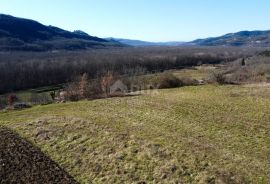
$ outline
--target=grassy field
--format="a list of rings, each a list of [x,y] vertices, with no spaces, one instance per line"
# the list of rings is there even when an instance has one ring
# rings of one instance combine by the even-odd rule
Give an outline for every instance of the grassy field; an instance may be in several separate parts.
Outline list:
[[[220,66],[216,65],[201,65],[203,66],[199,66],[185,69],[172,71],[170,72],[173,73],[176,77],[183,78],[187,78],[199,80],[204,80],[208,78],[209,78],[209,74],[214,71],[218,69],[216,68],[220,68]]]
[[[270,183],[270,177],[270,90],[269,86],[219,86],[208,85],[174,89],[153,91],[140,95],[131,97],[106,99],[39,106],[20,111],[0,112],[0,123],[14,130],[37,146],[72,175],[77,181],[84,183],[166,183]]]
[[[1,109],[1,108],[5,108],[7,105],[7,96],[11,94],[16,94],[17,97],[19,101],[24,102],[26,102],[32,104],[42,104],[51,103],[53,102],[51,97],[50,94],[51,91],[57,91],[61,89],[63,85],[64,84],[59,84],[61,85],[49,86],[32,89],[27,90],[17,91],[13,93],[0,94],[0,111]]]

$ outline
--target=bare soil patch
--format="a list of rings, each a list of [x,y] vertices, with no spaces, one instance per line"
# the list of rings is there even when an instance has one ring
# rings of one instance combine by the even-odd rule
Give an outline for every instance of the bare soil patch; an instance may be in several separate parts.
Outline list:
[[[72,177],[38,149],[30,144],[29,142],[23,139],[18,135],[10,130],[2,127],[0,127],[0,184],[11,183],[18,183],[16,184],[24,183],[28,183],[37,184],[41,183],[46,184],[50,183],[69,184],[77,183]]]

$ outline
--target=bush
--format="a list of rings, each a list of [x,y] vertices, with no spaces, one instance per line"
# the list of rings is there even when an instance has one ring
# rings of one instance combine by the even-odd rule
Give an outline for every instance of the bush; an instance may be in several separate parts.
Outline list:
[[[106,74],[99,78],[94,80],[89,80],[88,75],[85,73],[79,77],[75,78],[75,80],[67,84],[67,85],[64,90],[65,91],[65,95],[64,100],[77,101],[83,99],[93,99],[105,97],[109,97],[110,95],[110,87],[115,81],[115,75],[111,72],[107,72]],[[62,99],[61,96],[60,99]]]
[[[67,100],[72,101],[78,101],[80,98],[79,83],[77,82],[72,82],[68,83],[66,87],[65,87],[63,92],[60,92],[60,100],[63,101]]]
[[[9,106],[12,106],[15,102],[15,101],[19,99],[17,98],[16,94],[11,94],[7,96],[7,102]]]
[[[210,74],[208,82],[212,83],[216,83],[222,85],[227,84],[229,83],[226,78],[226,74],[220,71],[215,71]]]
[[[142,90],[156,89],[175,88],[185,86],[198,85],[199,83],[197,80],[189,78],[178,78],[174,75],[171,73],[157,73],[159,74],[155,74],[139,76],[127,77],[122,79],[122,82],[128,86],[129,91],[134,92]]]
[[[224,82],[228,83],[239,84],[243,83],[264,82],[268,82],[267,77],[269,76],[270,72],[270,62],[269,57],[268,57],[260,55],[259,56],[255,56],[247,58],[245,63],[245,67],[238,63],[241,60],[237,60],[231,63],[229,63],[223,68],[223,72],[219,72],[224,75],[223,77],[226,81]],[[213,78],[220,78],[220,76],[216,76]]]
[[[199,81],[191,78],[185,77],[184,78],[180,78],[181,81],[183,86],[192,86],[200,84],[199,83]]]
[[[270,57],[270,50],[266,50],[260,53],[258,54],[261,56],[263,56]]]
[[[89,87],[90,83],[88,77],[88,76],[85,72],[80,78],[79,82],[78,83],[79,97],[83,99],[85,98],[89,98],[90,96],[90,92]]]
[[[166,73],[167,74],[162,74],[157,76],[154,83],[156,87],[157,86],[159,89],[170,88],[174,88],[178,87],[183,86],[183,82],[178,78],[172,74]]]
[[[109,95],[110,91],[110,87],[113,83],[114,81],[115,83],[115,77],[112,72],[108,72],[103,76],[102,77],[100,81],[100,85],[103,93],[104,94],[107,96]]]

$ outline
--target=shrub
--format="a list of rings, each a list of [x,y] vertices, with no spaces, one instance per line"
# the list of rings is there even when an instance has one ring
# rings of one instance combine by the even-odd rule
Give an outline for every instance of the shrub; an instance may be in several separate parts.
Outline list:
[[[110,92],[110,87],[113,83],[115,80],[115,78],[113,74],[111,73],[113,72],[108,72],[101,78],[100,85],[102,90],[105,95],[108,96]]]
[[[89,80],[88,75],[85,73],[82,75],[78,77],[73,81],[67,84],[67,85],[64,90],[66,92],[65,95],[65,100],[76,101],[83,99],[92,99],[104,97],[104,94],[107,98],[109,95],[109,90],[114,81],[114,76],[111,72],[107,72],[103,77],[93,80]]]
[[[174,88],[178,87],[183,86],[183,82],[178,78],[172,74],[167,73],[162,75],[162,74],[157,76],[156,78],[155,85],[158,86],[159,89],[168,88]]]
[[[55,95],[56,97],[55,91],[51,91],[50,94],[51,97],[54,102],[55,99]]]
[[[17,98],[16,94],[11,94],[7,96],[7,102],[9,106],[12,106],[15,102],[15,101],[19,99]]]
[[[222,85],[227,84],[228,84],[228,81],[227,81],[225,73],[224,73],[220,71],[215,71],[210,74],[208,82],[213,83],[217,83]]]
[[[127,77],[122,79],[123,83],[127,85],[128,89],[132,92],[143,90],[154,89],[177,88],[178,87],[194,85],[198,85],[199,83],[197,80],[185,77],[186,78],[178,78],[174,75],[171,73],[157,73],[159,74],[149,75]]]
[[[191,78],[185,77],[179,79],[181,80],[183,86],[192,86],[200,84],[198,83],[200,82],[196,80]]]
[[[253,76],[252,71],[246,69],[244,70],[239,70],[236,72],[231,74],[230,77],[230,81],[234,81],[233,82],[238,84],[241,83],[251,81],[251,80]]]
[[[80,99],[81,97],[82,99],[90,97],[89,85],[90,83],[88,77],[89,76],[85,73],[80,77],[80,81],[78,83],[78,87]]]
[[[245,60],[245,66],[243,66],[238,62],[241,60],[237,60],[231,63],[227,63],[229,64],[223,68],[223,73],[227,83],[231,83],[236,84],[246,83],[259,82],[267,82],[267,77],[270,73],[270,62],[269,57],[265,57],[265,56],[260,55],[258,56],[249,57],[249,58]]]
[[[256,65],[256,67],[254,68],[256,75],[259,75],[264,76],[262,75],[270,74],[270,64],[267,64],[264,63]]]
[[[263,56],[270,57],[270,50],[266,50],[260,53],[258,54],[261,56]]]
[[[80,98],[79,87],[78,82],[70,82],[72,83],[68,83],[64,90],[64,92],[61,92],[60,94],[61,98],[60,96],[60,99],[63,100],[78,101]],[[62,96],[61,93],[63,94]]]

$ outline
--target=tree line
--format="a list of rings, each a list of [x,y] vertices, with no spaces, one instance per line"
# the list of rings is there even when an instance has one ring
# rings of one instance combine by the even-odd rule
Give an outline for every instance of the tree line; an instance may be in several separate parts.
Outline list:
[[[6,93],[26,89],[65,83],[71,81],[76,77],[85,73],[91,78],[98,78],[108,71],[111,71],[120,75],[129,74],[131,75],[140,73],[144,73],[159,70],[160,71],[187,67],[204,64],[218,64],[218,63],[231,61],[237,58],[252,54],[257,51],[256,49],[238,48],[213,48],[203,47],[199,48],[191,47],[154,47],[152,48],[133,48],[89,50],[90,51],[70,52],[65,51],[45,52],[38,53],[36,52],[22,52],[0,53],[0,93]]]

